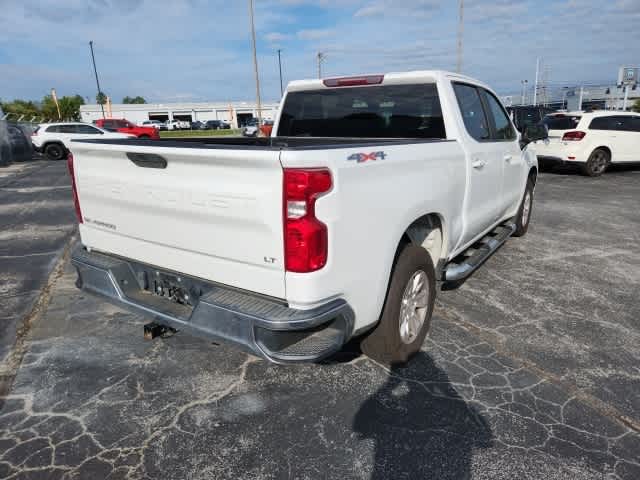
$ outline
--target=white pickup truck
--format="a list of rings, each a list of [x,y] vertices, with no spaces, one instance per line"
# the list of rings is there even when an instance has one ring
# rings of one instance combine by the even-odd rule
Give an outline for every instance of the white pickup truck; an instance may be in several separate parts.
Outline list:
[[[438,281],[454,285],[465,279],[511,235],[520,236],[528,230],[537,171],[537,157],[524,146],[498,98],[486,85],[467,77],[440,71],[417,72],[290,82],[270,138],[232,138],[147,141],[142,139],[74,142],[69,162],[82,245],[71,257],[78,274],[78,286],[154,319],[145,332],[153,338],[167,327],[235,344],[274,362],[316,361],[335,353],[351,338],[359,337],[365,354],[385,363],[403,362],[420,349],[429,328]],[[534,126],[522,136],[531,141],[544,137],[546,129]]]

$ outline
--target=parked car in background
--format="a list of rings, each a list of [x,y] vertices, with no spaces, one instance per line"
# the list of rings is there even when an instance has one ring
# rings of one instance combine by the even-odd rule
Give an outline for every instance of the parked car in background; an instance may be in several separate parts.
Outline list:
[[[584,112],[579,112],[561,112],[549,114],[543,118],[542,123],[547,127],[548,131],[549,139],[562,138],[565,132],[576,128]]]
[[[163,125],[163,123],[158,120],[147,120],[142,122],[141,126],[144,127],[153,127],[159,130],[161,130]]]
[[[206,129],[206,125],[204,122],[200,121],[195,121],[191,122],[191,130],[204,130]]]
[[[521,150],[518,135],[497,95],[486,85],[468,77],[439,70],[290,82],[270,139],[194,139],[170,142],[108,142],[76,143],[71,167],[82,246],[72,254],[79,287],[150,318],[147,332],[151,338],[169,327],[217,341],[224,339],[269,360],[280,363],[317,361],[339,350],[349,339],[358,338],[365,354],[387,364],[403,363],[420,350],[430,326],[438,279],[454,284],[468,277],[511,236],[525,235],[531,216],[537,173],[536,155],[526,146]],[[523,135],[533,141],[547,137],[545,127],[531,124]],[[528,243],[517,247],[526,253]]]
[[[17,124],[11,124],[10,122],[7,126],[12,159],[13,162],[21,162],[28,161],[33,159],[34,148],[31,139],[30,129]]]
[[[154,127],[142,127],[134,124],[125,119],[116,119],[109,118],[105,119],[99,119],[94,122],[95,125],[107,131],[117,132],[129,134],[139,138],[143,138],[160,139],[158,129]]]
[[[562,137],[552,138],[543,143],[538,142],[535,149],[539,159],[546,162],[556,162],[578,164],[585,175],[592,176],[598,176],[605,172],[608,166],[613,163],[623,163],[640,162],[640,113],[616,111],[596,111],[582,114],[574,128],[567,130],[562,130]]]
[[[71,141],[78,139],[131,139],[137,137],[133,134],[114,132],[105,130],[93,125],[77,122],[66,122],[62,123],[41,124],[32,135],[31,140],[36,150],[45,154],[46,157],[51,160],[61,160],[66,158],[71,148]]]
[[[521,133],[523,133],[525,128],[529,125],[534,125],[538,124],[542,121],[546,114],[550,113],[554,110],[541,106],[512,106],[506,108],[517,130]]]
[[[4,118],[4,112],[0,106],[0,166],[7,166],[12,163],[12,156],[10,140],[9,141],[8,122]]]
[[[261,136],[266,137],[270,137],[272,133],[274,123],[273,120],[264,120],[264,121],[260,128],[260,132]]]
[[[168,130],[180,130],[180,123],[177,121],[173,120],[166,120],[164,123],[165,129]]]
[[[218,130],[219,129],[230,129],[230,125],[225,122],[221,120],[208,120],[206,123],[206,129]]]
[[[258,134],[258,120],[257,118],[253,118],[249,120],[248,120],[244,127],[242,128],[241,132],[243,136],[248,137],[256,137]]]
[[[186,130],[191,128],[191,122],[187,120],[176,120],[177,126],[178,124],[178,129],[182,130]]]

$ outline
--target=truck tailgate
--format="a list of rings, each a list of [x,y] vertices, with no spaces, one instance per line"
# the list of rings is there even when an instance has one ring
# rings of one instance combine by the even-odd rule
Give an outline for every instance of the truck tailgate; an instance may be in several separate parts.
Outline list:
[[[177,272],[281,298],[285,297],[283,253],[282,204],[282,170],[279,160],[279,151],[271,149],[190,148],[73,142],[72,148],[79,200],[84,222],[80,226],[81,241],[85,246]]]

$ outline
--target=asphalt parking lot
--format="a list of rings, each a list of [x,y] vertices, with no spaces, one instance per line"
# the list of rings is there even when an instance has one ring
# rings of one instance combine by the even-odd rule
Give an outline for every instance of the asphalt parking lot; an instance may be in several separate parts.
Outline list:
[[[141,326],[149,320],[120,310],[75,290],[75,276],[67,261],[73,215],[64,163],[35,162],[0,172],[0,315],[4,395],[0,400],[0,478],[183,479],[239,478],[478,479],[640,479],[640,216],[640,169],[620,169],[594,180],[560,170],[540,175],[529,235],[511,240],[459,289],[439,293],[430,334],[419,356],[407,367],[390,371],[361,356],[352,345],[331,361],[321,365],[276,366],[223,345],[215,345],[179,333],[169,338],[143,341]]]

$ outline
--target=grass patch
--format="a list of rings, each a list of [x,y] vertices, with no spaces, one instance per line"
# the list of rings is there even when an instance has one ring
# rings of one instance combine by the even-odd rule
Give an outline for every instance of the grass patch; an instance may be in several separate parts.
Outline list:
[[[196,137],[212,137],[223,136],[240,135],[240,129],[227,129],[225,130],[182,130],[160,131],[159,133],[161,138],[173,138]]]

